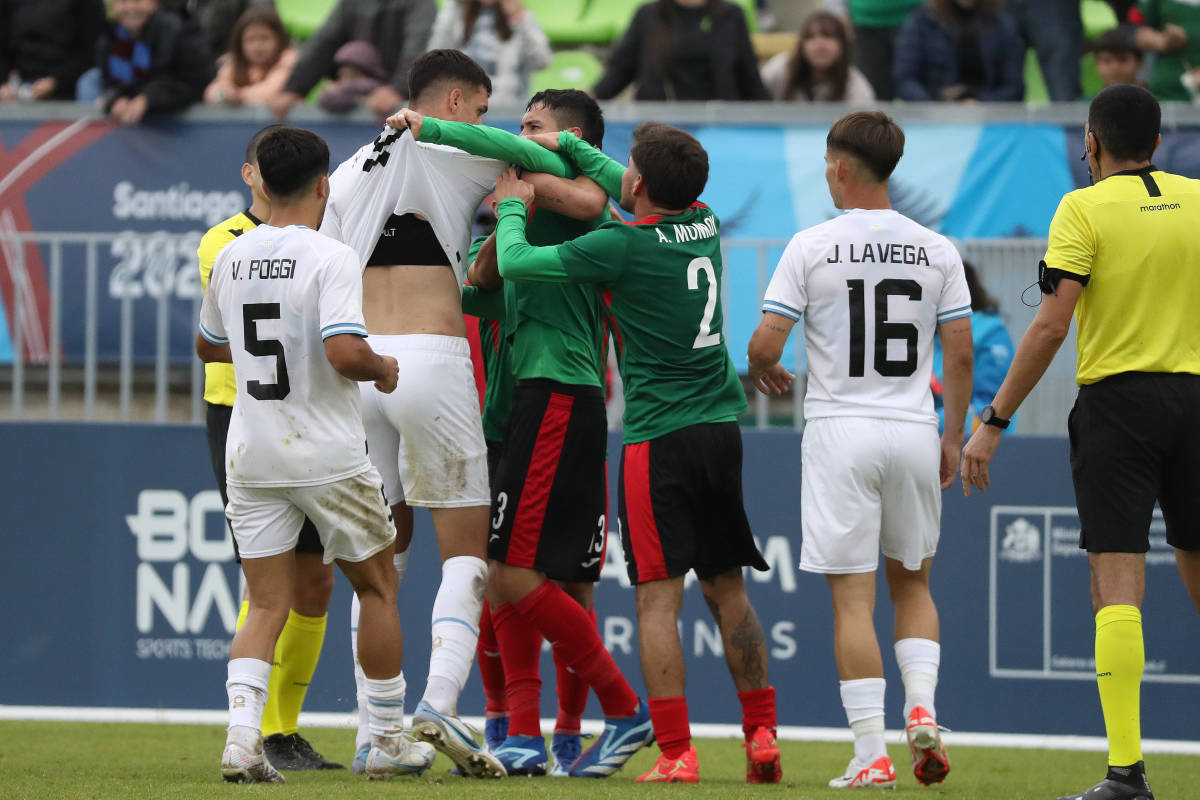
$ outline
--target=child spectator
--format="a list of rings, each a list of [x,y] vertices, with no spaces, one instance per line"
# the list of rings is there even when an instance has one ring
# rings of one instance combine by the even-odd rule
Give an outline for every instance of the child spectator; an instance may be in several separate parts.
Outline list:
[[[809,101],[847,102],[861,104],[873,101],[875,96],[870,84],[861,72],[851,64],[852,52],[845,25],[839,17],[827,11],[816,11],[806,19],[801,29],[796,49],[791,53],[780,53],[769,60],[762,69],[763,82],[771,96],[776,100],[804,102]]]
[[[230,36],[228,52],[222,57],[216,77],[205,91],[204,101],[211,104],[244,105],[264,105],[276,94],[282,90],[297,60],[297,51],[290,46],[290,38],[274,8],[265,6],[256,6],[249,9],[239,18]]]
[[[332,113],[347,113],[363,103],[373,91],[384,84],[385,75],[380,57],[374,46],[364,40],[345,43],[334,56],[335,80],[324,88],[318,98],[318,104],[324,109]]]
[[[93,47],[105,26],[105,10],[101,0],[0,0],[0,103],[16,100],[74,100],[76,83],[83,72],[94,65]]]
[[[638,8],[625,34],[611,55],[604,74],[592,91],[598,99],[611,99],[636,79],[636,99],[695,101],[718,100],[769,100],[761,79],[742,7],[723,0],[655,0]]]
[[[1105,88],[1119,84],[1130,84],[1141,85],[1137,77],[1144,64],[1143,53],[1132,43],[1129,30],[1117,28],[1105,32],[1096,38],[1093,45],[1097,71]]]
[[[109,27],[97,43],[98,73],[87,73],[80,79],[79,100],[99,100],[105,111],[119,124],[136,124],[148,113],[179,111],[200,99],[206,85],[212,76],[212,65],[208,50],[197,29],[187,24],[175,13],[159,10],[157,0],[113,0]]]
[[[1193,95],[1187,84],[1195,85],[1200,77],[1200,4],[1175,0],[1141,0],[1129,13],[1128,20],[1138,26],[1135,35],[1135,44],[1143,51],[1157,54],[1147,87],[1161,101],[1190,101]],[[1191,75],[1185,84],[1184,77]]]
[[[896,43],[894,77],[899,98],[912,101],[1021,101],[1024,95],[1023,69],[1025,48],[1012,17],[1000,9],[999,0],[931,0],[925,5],[914,9],[899,33]]]
[[[553,56],[549,42],[532,13],[523,7],[521,0],[452,0],[442,7],[434,23],[429,49],[459,49],[476,61],[488,73],[493,85],[491,101],[499,105],[524,105],[528,98],[532,73],[549,65]]]

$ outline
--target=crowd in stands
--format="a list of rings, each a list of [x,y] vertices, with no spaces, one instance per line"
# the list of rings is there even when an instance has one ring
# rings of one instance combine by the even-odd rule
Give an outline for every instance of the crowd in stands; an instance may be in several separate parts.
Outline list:
[[[1177,0],[787,0],[812,11],[791,30],[773,33],[770,44],[754,31],[774,21],[771,0],[613,0],[586,7],[626,8],[627,14],[604,42],[559,16],[572,3],[549,0],[106,0],[0,0],[0,102],[72,99],[100,105],[116,123],[136,123],[147,113],[178,111],[194,103],[269,106],[278,118],[305,99],[337,114],[363,107],[382,117],[402,104],[407,87],[407,64],[429,48],[461,48],[489,72],[494,105],[522,104],[557,57],[573,54],[596,63],[595,73],[561,78],[577,85],[585,81],[598,99],[873,103],[878,101],[973,102],[1034,100],[1036,83],[1044,100],[1081,100],[1112,83],[1141,83],[1162,100],[1200,101],[1200,3]],[[551,44],[583,42],[591,49],[556,53]],[[298,8],[313,20],[307,29]],[[602,67],[595,56],[608,50]]]

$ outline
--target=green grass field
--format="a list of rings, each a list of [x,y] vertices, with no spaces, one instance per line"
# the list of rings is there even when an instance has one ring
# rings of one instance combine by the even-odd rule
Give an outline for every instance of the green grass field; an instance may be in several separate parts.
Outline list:
[[[736,740],[698,740],[702,780],[700,786],[638,786],[632,780],[650,767],[658,750],[645,750],[635,756],[622,774],[606,780],[585,780],[512,778],[501,781],[469,781],[446,775],[451,765],[442,755],[426,776],[373,783],[345,771],[289,774],[286,786],[247,786],[222,784],[217,770],[225,733],[221,727],[192,725],[94,724],[0,722],[0,798],[64,800],[107,798],[145,799],[282,797],[319,799],[416,797],[531,800],[565,797],[581,800],[667,796],[692,798],[741,797],[842,798],[846,792],[826,789],[826,780],[842,771],[850,754],[850,744],[782,742],[784,781],[780,786],[744,785],[744,754]],[[951,774],[942,786],[920,787],[908,770],[907,748],[897,743],[889,748],[900,778],[898,794],[908,797],[992,799],[1049,798],[1088,787],[1101,777],[1105,758],[1100,753],[955,747],[950,738]],[[1159,800],[1196,797],[1200,779],[1200,757],[1155,755],[1148,760],[1152,784]],[[351,729],[308,729],[306,733],[317,749],[329,757],[350,762],[353,736]]]

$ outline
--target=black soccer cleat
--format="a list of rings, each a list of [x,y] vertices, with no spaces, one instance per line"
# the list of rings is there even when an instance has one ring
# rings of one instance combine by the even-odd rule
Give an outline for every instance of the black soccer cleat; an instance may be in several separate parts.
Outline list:
[[[297,733],[285,735],[277,733],[265,738],[263,742],[264,751],[273,766],[281,770],[309,771],[318,770],[345,769],[343,765],[326,759],[314,750],[309,742]]]
[[[1144,762],[1140,761],[1130,767],[1114,767],[1110,766],[1105,780],[1081,793],[1057,798],[1057,800],[1154,800],[1154,796],[1145,773]]]

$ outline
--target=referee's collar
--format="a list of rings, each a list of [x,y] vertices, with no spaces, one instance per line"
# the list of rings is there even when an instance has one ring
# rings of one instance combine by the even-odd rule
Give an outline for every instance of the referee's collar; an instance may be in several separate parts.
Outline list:
[[[1147,175],[1156,171],[1160,171],[1155,165],[1151,164],[1142,168],[1130,170],[1123,170],[1112,173],[1107,177],[1120,176],[1140,176]]]
[[[263,224],[261,220],[260,220],[251,213],[251,209],[247,207],[242,213],[257,226],[259,226]]]

